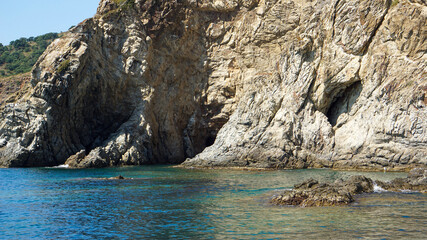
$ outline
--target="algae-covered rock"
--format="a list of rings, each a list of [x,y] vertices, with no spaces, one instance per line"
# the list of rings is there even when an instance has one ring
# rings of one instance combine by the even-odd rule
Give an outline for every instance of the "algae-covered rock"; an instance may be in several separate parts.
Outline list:
[[[313,179],[309,179],[299,184],[296,184],[292,190],[286,191],[279,195],[272,198],[271,203],[278,205],[290,205],[304,207],[327,206],[334,206],[347,205],[355,201],[355,195],[365,193],[373,193],[375,184],[384,190],[397,192],[406,191],[414,191],[427,192],[427,168],[415,168],[410,171],[408,177],[395,179],[389,182],[377,181],[374,182],[373,180],[364,176],[352,176],[345,180],[340,178],[333,183],[320,183]]]
[[[353,176],[346,180],[340,179],[333,183],[320,183],[314,179],[310,179],[294,186],[293,190],[284,192],[280,195],[272,198],[271,203],[278,205],[294,205],[303,207],[326,206],[335,206],[346,205],[354,201],[354,195],[366,192],[373,192],[373,184],[372,180],[363,176]]]

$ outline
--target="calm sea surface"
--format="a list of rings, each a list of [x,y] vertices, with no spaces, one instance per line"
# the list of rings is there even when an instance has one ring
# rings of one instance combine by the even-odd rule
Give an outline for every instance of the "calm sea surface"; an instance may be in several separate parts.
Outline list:
[[[338,178],[358,174],[357,172],[344,172],[328,170],[239,171],[235,170],[188,170],[165,166],[135,167],[78,170],[51,168],[21,169],[0,169],[0,239],[356,239],[427,239],[427,194],[413,193],[392,193],[386,192],[361,195],[353,205],[341,207],[305,208],[271,206],[267,200],[280,190],[291,188],[295,184],[311,177],[324,181],[332,181]],[[403,173],[362,173],[371,178],[385,180],[407,176]],[[120,174],[134,179],[122,180],[101,180],[96,178],[116,176]]]

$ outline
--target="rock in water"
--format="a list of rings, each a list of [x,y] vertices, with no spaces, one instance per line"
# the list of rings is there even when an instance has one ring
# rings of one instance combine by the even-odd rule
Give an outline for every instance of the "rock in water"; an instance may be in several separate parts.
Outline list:
[[[372,180],[363,176],[353,176],[345,181],[340,179],[333,183],[320,183],[314,179],[310,179],[300,184],[295,185],[293,191],[286,191],[282,194],[273,198],[271,202],[277,205],[292,205],[304,207],[325,206],[333,206],[346,205],[354,201],[353,195],[365,192],[373,192],[373,184]]]
[[[118,175],[120,176],[112,177],[108,178],[108,180],[121,180],[128,179],[123,177],[124,176]]]
[[[403,191],[407,190],[412,191],[427,192],[427,169],[423,168],[415,168],[410,171],[408,177],[406,178],[397,178],[389,182],[377,181],[376,184],[383,189],[389,191]]]
[[[419,168],[411,170],[407,178],[398,178],[388,182],[377,181],[375,182],[371,179],[361,176],[353,176],[346,180],[339,179],[333,183],[320,183],[313,179],[309,179],[300,184],[295,185],[291,191],[285,191],[280,195],[272,198],[271,203],[278,205],[291,205],[303,207],[334,206],[346,205],[354,201],[354,195],[364,193],[369,193],[373,192],[375,184],[388,191],[393,191],[397,192],[410,190],[414,191],[427,192],[427,169]]]
[[[92,178],[90,179],[103,180],[129,180],[134,178],[128,178],[121,176],[123,175],[118,175],[118,176],[106,178]]]
[[[213,1],[178,0],[156,1],[130,0],[124,1],[102,0],[94,17],[86,20],[52,43],[34,66],[32,73],[32,89],[18,102],[5,106],[0,117],[0,167],[55,166],[69,160],[76,167],[99,167],[156,163],[181,163],[185,166],[195,166],[291,168],[320,167],[374,169],[401,169],[416,165],[425,166],[427,162],[427,112],[426,108],[427,74],[427,6],[425,1],[401,0],[397,5],[388,0],[318,0],[314,1],[278,0],[223,0]]]

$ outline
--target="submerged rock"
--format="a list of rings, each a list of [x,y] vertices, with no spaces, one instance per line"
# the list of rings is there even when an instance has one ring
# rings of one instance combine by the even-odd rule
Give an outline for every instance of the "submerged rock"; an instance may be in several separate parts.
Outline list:
[[[121,175],[118,176],[114,177],[107,178],[109,179],[107,180],[118,180],[129,179],[127,178],[126,178]]]
[[[118,176],[106,178],[97,178],[95,179],[102,180],[122,180],[131,179],[133,178],[128,178],[121,176],[123,175],[118,175]]]
[[[278,196],[276,196],[271,199],[271,203],[278,205],[291,205],[303,207],[334,206],[347,205],[354,201],[354,195],[364,193],[372,193],[374,190],[374,184],[388,191],[404,191],[408,190],[426,192],[427,190],[427,169],[418,168],[412,170],[407,178],[401,178],[395,179],[390,182],[374,181],[372,179],[361,176],[353,176],[347,179],[348,180],[339,179],[332,183],[320,183],[313,179],[309,179],[300,184],[296,184],[292,190],[284,192]]]
[[[424,1],[402,0],[396,5],[389,0],[301,0],[215,0],[172,0],[158,1],[130,0],[124,1],[102,0],[95,16],[82,22],[51,44],[37,62],[32,71],[31,88],[19,101],[5,105],[0,116],[0,167],[57,166],[66,162],[78,168],[159,163],[183,163],[183,166],[277,168],[295,168],[318,167],[401,170],[413,166],[425,166],[427,162],[427,110],[426,105],[427,77],[427,7]]]

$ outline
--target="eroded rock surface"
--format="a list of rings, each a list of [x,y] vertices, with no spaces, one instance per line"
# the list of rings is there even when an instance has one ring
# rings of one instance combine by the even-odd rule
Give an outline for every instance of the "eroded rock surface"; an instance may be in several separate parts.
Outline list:
[[[417,168],[412,170],[411,170],[407,178],[398,178],[389,182],[375,181],[369,178],[362,176],[353,176],[345,180],[341,179],[336,180],[334,183],[320,183],[313,179],[309,179],[300,184],[296,184],[292,190],[286,191],[279,195],[272,198],[271,203],[278,205],[284,205],[306,207],[331,206],[336,206],[347,205],[355,201],[355,195],[363,193],[373,193],[375,183],[381,190],[398,192],[405,191],[414,191],[427,192],[427,169]]]
[[[406,178],[398,178],[394,179],[390,182],[376,181],[376,184],[381,188],[387,191],[406,191],[404,190],[414,191],[427,192],[427,169],[419,168],[415,168],[410,171],[408,177]]]
[[[292,205],[304,207],[327,206],[333,206],[346,205],[354,201],[354,195],[356,194],[373,192],[373,181],[370,179],[363,176],[354,176],[345,181],[340,179],[333,183],[320,183],[313,179],[309,179],[300,184],[295,185],[291,191],[286,191],[280,195],[275,197],[271,201],[272,203],[278,205]]]
[[[373,169],[403,169],[410,166],[427,164],[426,104],[427,78],[427,6],[425,2],[404,0],[395,5],[389,0],[319,0],[315,1],[269,0],[214,0],[125,1],[101,0],[96,16],[82,22],[63,37],[53,42],[33,68],[31,92],[15,104],[6,106],[0,117],[0,165],[5,167],[48,166],[66,163],[74,167],[98,167],[155,163],[179,163],[184,161],[183,166],[194,166],[292,168],[321,167]]]

